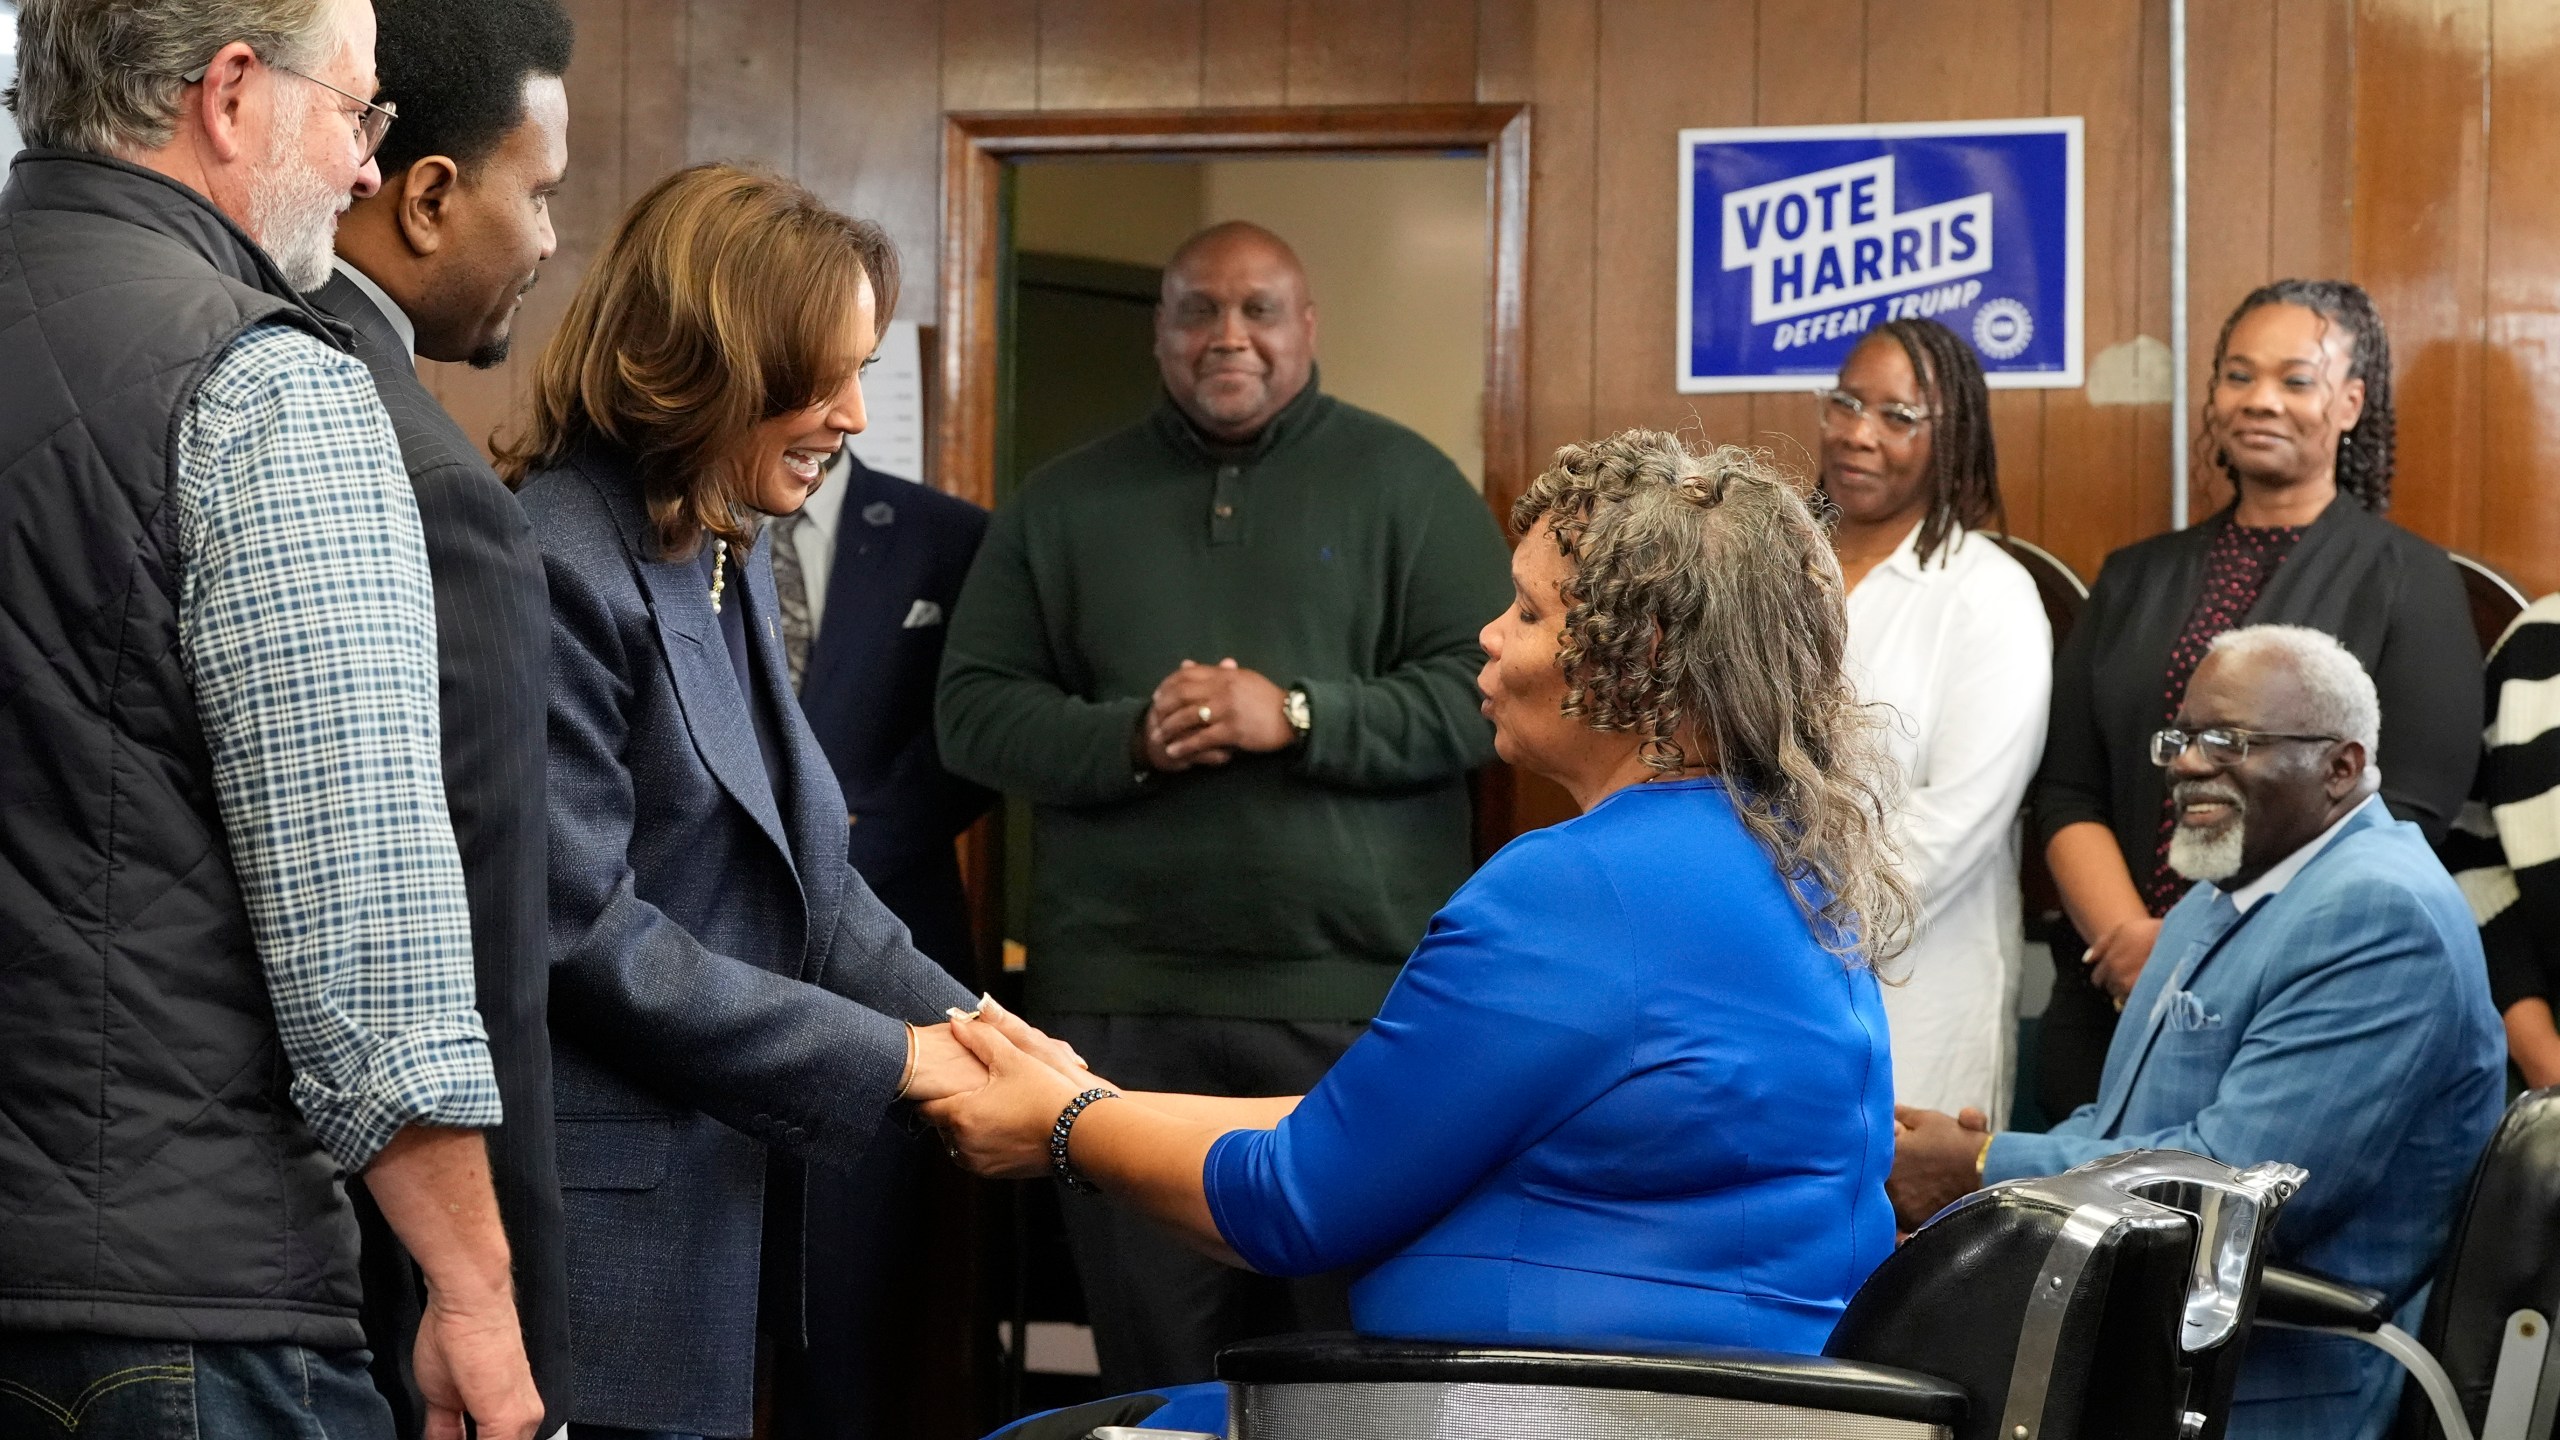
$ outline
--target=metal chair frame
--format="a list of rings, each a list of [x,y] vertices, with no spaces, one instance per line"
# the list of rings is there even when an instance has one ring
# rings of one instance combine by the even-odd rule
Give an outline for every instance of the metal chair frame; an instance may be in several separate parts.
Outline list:
[[[2481,1424],[2475,1435],[2451,1375],[2423,1340],[2394,1324],[2390,1298],[2380,1291],[2300,1271],[2268,1266],[2261,1284],[2258,1324],[2348,1337],[2389,1354],[2418,1386],[2446,1440],[2549,1440],[2560,1412],[2560,1346],[2551,1342],[2559,1299],[2547,1282],[2518,1284],[2495,1273],[2468,1278],[2458,1255],[2481,1216],[2514,1199],[2510,1186],[2520,1177],[2547,1176],[2549,1149],[2534,1152],[2536,1137],[2550,1134],[2557,1091],[2531,1091],[2512,1103],[2475,1167],[2443,1263],[2452,1273],[2438,1272],[2437,1285],[2477,1284],[2488,1297],[2538,1298],[2545,1304],[2519,1306],[2504,1316]],[[2444,1306],[2448,1327],[2462,1310],[2449,1292],[2438,1292],[2431,1300]]]

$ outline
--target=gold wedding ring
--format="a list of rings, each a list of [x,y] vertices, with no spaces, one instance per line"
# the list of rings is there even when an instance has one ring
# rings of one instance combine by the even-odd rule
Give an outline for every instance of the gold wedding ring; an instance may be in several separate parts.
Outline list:
[[[1200,724],[1203,728],[1213,721],[1213,712],[1211,707],[1205,703],[1196,708]]]

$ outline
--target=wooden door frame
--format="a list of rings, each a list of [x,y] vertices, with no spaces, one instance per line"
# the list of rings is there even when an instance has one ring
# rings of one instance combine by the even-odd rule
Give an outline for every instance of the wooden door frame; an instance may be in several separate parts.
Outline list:
[[[943,145],[944,193],[939,308],[940,415],[934,430],[933,474],[939,487],[989,507],[995,502],[1002,260],[1002,179],[1006,163],[1030,157],[1199,157],[1455,153],[1483,155],[1488,165],[1488,279],[1484,414],[1484,490],[1500,519],[1526,484],[1526,296],[1529,178],[1529,110],[1525,105],[1427,105],[1047,112],[959,112],[946,115]]]

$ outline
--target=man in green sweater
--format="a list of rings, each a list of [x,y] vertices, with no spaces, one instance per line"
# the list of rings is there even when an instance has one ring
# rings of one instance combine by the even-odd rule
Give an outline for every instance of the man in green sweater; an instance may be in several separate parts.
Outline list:
[[[1148,418],[1044,465],[997,514],[951,619],[938,696],[938,739],[948,768],[1035,804],[1028,1000],[1038,1021],[1120,1085],[1224,1095],[1302,1094],[1363,1030],[1430,918],[1471,868],[1467,771],[1492,759],[1492,730],[1479,712],[1477,631],[1510,602],[1507,550],[1488,507],[1449,460],[1413,431],[1320,393],[1314,364],[1316,313],[1296,255],[1268,230],[1233,222],[1193,236],[1167,264],[1155,332],[1167,400]],[[1216,1350],[1255,1333],[1349,1326],[1342,1281],[1284,1283],[1217,1266],[1120,1207],[1070,1194],[1067,1227],[1091,1311],[1106,1389],[1121,1391],[1208,1380]]]

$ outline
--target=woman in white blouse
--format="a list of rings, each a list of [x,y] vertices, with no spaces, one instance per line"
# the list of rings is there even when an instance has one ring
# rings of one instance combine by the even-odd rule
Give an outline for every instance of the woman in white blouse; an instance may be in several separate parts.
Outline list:
[[[1837,509],[1833,543],[1849,589],[1849,670],[1864,699],[1889,708],[1890,745],[1904,781],[1895,819],[1901,857],[1923,907],[1919,934],[1884,991],[1898,1103],[1954,1113],[1974,1108],[1996,1129],[2006,1120],[2022,942],[2017,840],[2020,805],[2041,754],[2051,679],[2051,634],[2033,579],[1981,527],[2005,525],[1985,386],[1979,363],[1966,343],[1934,320],[1906,318],[1875,327],[1853,350],[1821,402],[1820,485]]]

